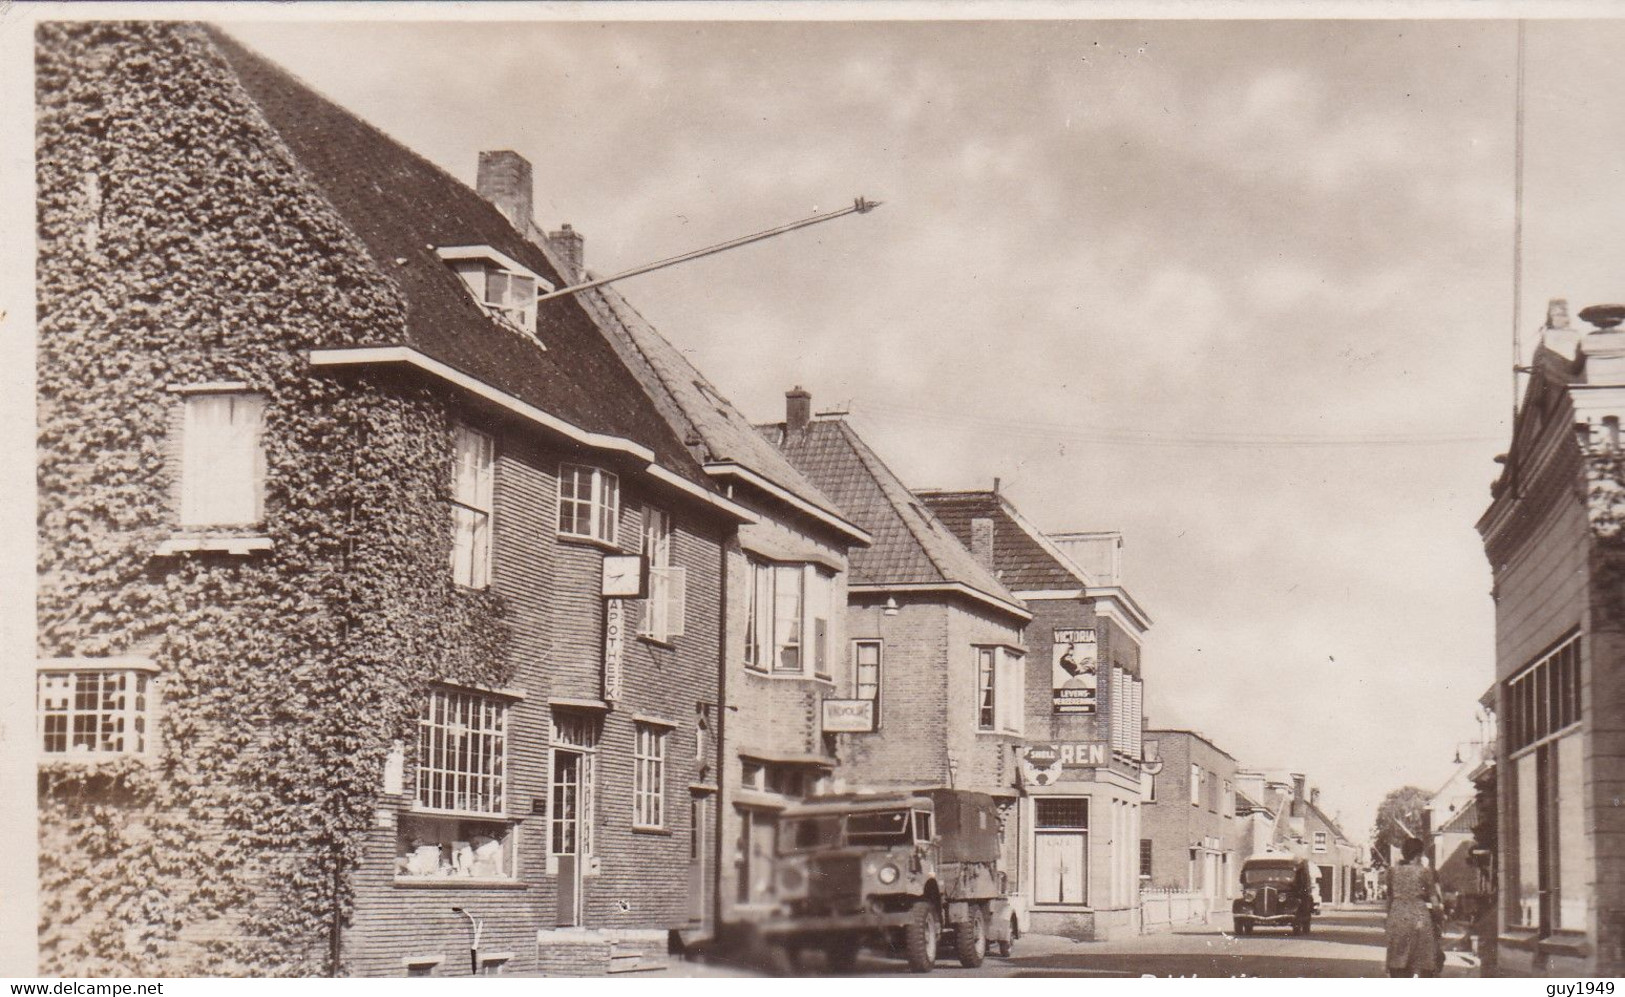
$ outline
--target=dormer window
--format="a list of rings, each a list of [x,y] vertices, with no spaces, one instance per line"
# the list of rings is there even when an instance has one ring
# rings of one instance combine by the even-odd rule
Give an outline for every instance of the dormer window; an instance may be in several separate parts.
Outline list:
[[[441,247],[437,252],[462,279],[477,303],[498,322],[532,337],[536,336],[536,300],[538,295],[555,289],[552,284],[508,256],[488,246]]]

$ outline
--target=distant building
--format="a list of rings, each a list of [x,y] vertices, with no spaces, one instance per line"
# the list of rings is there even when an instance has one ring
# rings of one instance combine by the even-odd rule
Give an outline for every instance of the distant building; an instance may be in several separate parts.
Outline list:
[[[1023,875],[1033,928],[1100,940],[1139,931],[1143,779],[1158,766],[1143,744],[1142,642],[1152,622],[1122,584],[1120,533],[1042,534],[996,487],[990,491],[921,491],[918,497],[957,538],[1030,608],[1022,774],[1033,817],[1023,837]]]
[[[1495,768],[1501,900],[1499,958],[1502,969],[1518,975],[1605,976],[1625,974],[1625,828],[1619,804],[1625,793],[1625,483],[1619,425],[1625,413],[1625,307],[1599,306],[1579,313],[1596,328],[1584,332],[1570,323],[1566,302],[1553,301],[1536,350],[1502,471],[1492,488],[1492,503],[1477,523],[1493,573],[1496,614],[1496,714],[1501,727]]]
[[[1235,774],[1247,817],[1241,836],[1250,846],[1258,844],[1255,832],[1269,819],[1269,836],[1262,851],[1254,850],[1243,856],[1286,853],[1309,860],[1315,875],[1317,895],[1323,905],[1352,903],[1364,878],[1365,850],[1346,835],[1337,822],[1320,808],[1320,790],[1309,788],[1304,773],[1269,774],[1256,770],[1241,770]]]
[[[1236,815],[1236,760],[1201,734],[1185,730],[1147,729],[1146,742],[1156,742],[1156,753],[1162,764],[1161,773],[1147,780],[1149,791],[1142,805],[1141,876],[1152,888],[1192,890],[1203,895],[1210,912],[1228,912],[1239,881],[1238,845],[1244,837]]]

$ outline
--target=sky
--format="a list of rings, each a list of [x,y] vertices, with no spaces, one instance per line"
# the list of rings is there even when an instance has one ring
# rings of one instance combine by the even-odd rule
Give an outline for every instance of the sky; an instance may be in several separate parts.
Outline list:
[[[589,267],[606,274],[870,198],[883,207],[620,284],[631,301],[753,419],[782,419],[784,390],[804,385],[818,410],[841,409],[913,487],[988,487],[994,480],[1044,530],[1122,530],[1126,585],[1155,621],[1143,657],[1151,724],[1200,730],[1246,766],[1303,771],[1357,839],[1388,789],[1443,784],[1458,746],[1481,736],[1474,708],[1495,670],[1490,575],[1475,528],[1509,434],[1512,383],[1516,29],[1510,21],[1060,21],[655,23],[226,23],[230,32],[470,185],[480,149],[514,148],[535,164],[537,222],[582,231]],[[1616,69],[1625,22],[1535,21],[1527,25],[1523,305],[1517,321],[1527,353],[1551,297],[1580,306],[1625,298],[1615,221],[1625,215],[1625,100]]]

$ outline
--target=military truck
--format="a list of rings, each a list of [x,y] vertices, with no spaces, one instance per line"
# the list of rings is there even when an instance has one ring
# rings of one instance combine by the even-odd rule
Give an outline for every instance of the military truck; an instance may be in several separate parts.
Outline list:
[[[912,972],[930,972],[944,943],[950,944],[963,967],[981,966],[990,945],[1001,955],[1008,955],[1015,931],[1004,889],[1006,878],[1000,867],[999,825],[995,803],[989,795],[950,789],[933,789],[908,793],[843,795],[814,798],[783,811],[779,818],[775,883],[776,913],[757,926],[763,936],[795,958],[805,949],[822,949],[832,971],[850,971],[864,945],[905,956]]]

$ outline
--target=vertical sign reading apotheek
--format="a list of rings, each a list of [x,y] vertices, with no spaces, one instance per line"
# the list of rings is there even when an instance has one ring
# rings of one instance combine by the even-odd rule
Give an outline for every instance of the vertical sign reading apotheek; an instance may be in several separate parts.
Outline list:
[[[606,599],[606,613],[603,682],[603,695],[608,702],[620,699],[622,689],[622,662],[624,646],[625,599]]]

